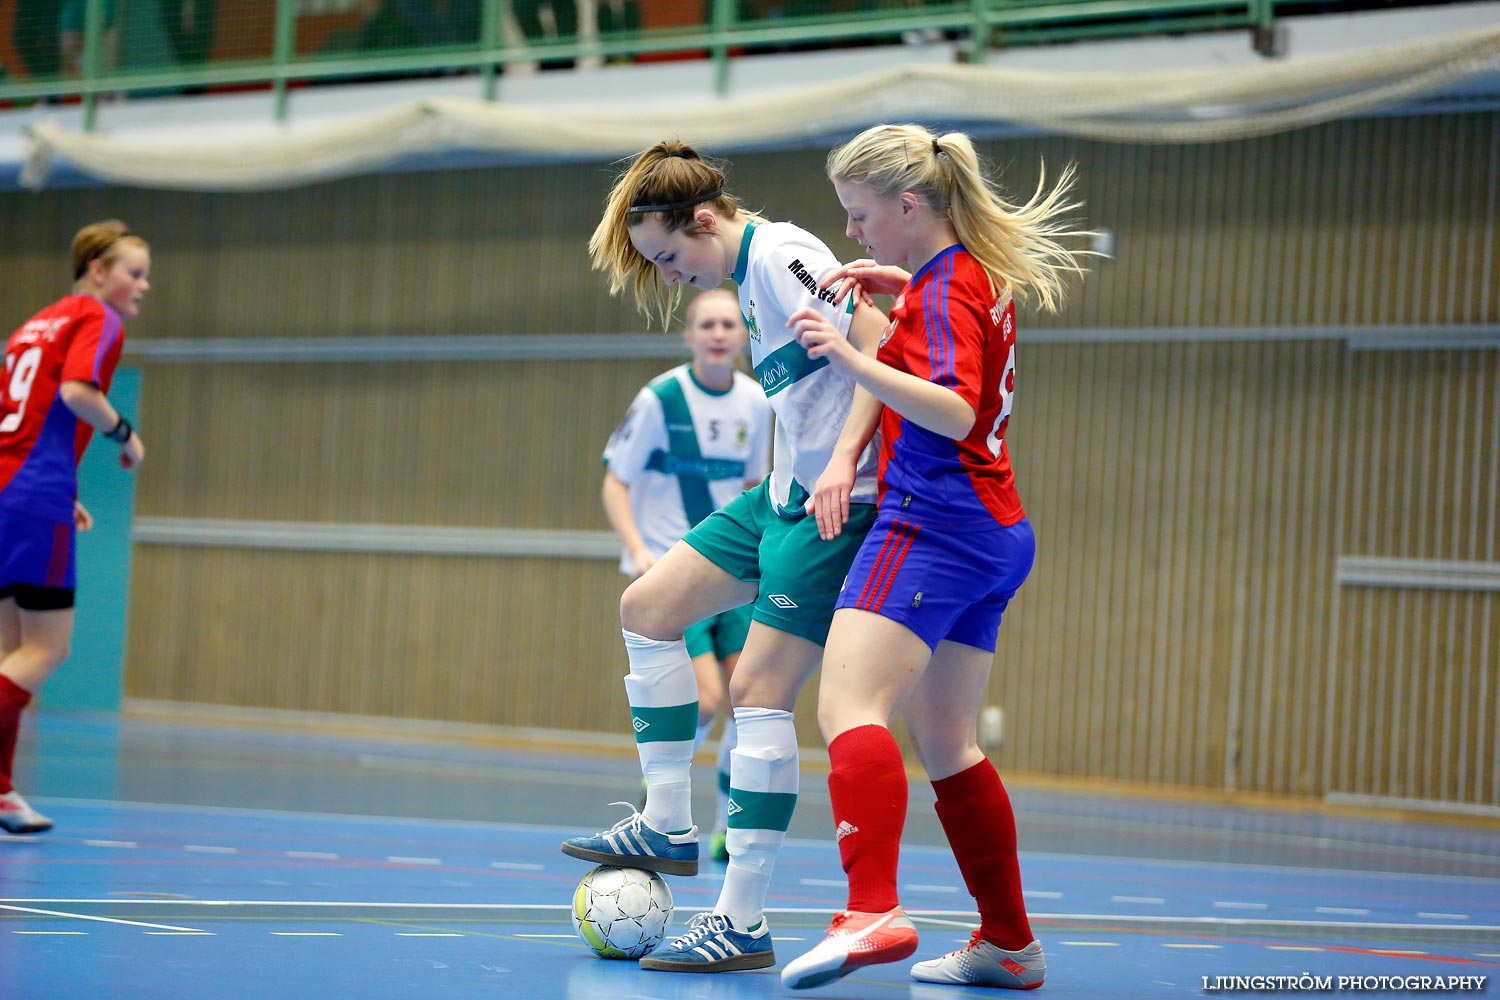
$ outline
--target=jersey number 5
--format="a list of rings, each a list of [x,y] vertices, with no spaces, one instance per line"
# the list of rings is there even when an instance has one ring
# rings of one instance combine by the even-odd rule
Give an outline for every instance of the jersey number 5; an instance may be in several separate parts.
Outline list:
[[[1001,405],[992,429],[985,442],[993,456],[999,457],[1008,419],[1012,411],[1016,363],[1016,346],[1013,341],[1009,348],[999,390]]]
[[[32,346],[19,355],[7,355],[5,359],[8,382],[7,394],[17,407],[15,412],[0,420],[0,433],[11,433],[20,427],[31,388],[39,368],[43,352],[40,346]]]

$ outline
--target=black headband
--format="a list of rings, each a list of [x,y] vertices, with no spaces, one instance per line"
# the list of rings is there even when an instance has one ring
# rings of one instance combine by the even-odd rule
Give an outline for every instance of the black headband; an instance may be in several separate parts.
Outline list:
[[[720,187],[688,199],[671,203],[631,205],[627,210],[627,214],[636,214],[673,211],[685,208],[690,208],[702,203],[715,200],[723,195],[723,189]]]
[[[76,269],[74,279],[76,281],[82,278],[87,271],[89,265],[92,261],[101,257],[112,247],[123,239],[131,238],[135,235],[127,229],[86,256],[80,263]]]

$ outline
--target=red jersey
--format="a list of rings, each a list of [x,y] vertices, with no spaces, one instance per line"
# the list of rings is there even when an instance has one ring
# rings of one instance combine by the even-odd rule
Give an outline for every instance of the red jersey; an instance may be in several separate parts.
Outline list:
[[[77,492],[77,465],[91,437],[93,428],[73,415],[60,398],[60,388],[65,381],[87,381],[107,393],[117,364],[125,336],[121,318],[112,308],[90,295],[69,295],[36,314],[11,336],[5,348],[3,373],[0,377],[0,505],[57,521],[71,521]]]
[[[995,297],[984,269],[960,244],[946,249],[921,268],[898,297],[878,353],[880,362],[956,391],[976,412],[976,421],[966,438],[957,442],[913,424],[887,405],[881,420],[880,488],[908,494],[924,506],[940,506],[950,523],[996,523],[1009,527],[1026,517],[1017,493],[1004,439],[1015,386],[1016,338],[1014,301],[1008,290]]]

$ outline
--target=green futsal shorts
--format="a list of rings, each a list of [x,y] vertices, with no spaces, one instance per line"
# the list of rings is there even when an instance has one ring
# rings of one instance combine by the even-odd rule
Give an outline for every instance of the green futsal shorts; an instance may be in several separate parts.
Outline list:
[[[851,563],[877,515],[874,504],[853,503],[841,536],[828,542],[820,538],[816,519],[810,516],[788,519],[778,516],[769,497],[769,479],[745,492],[691,529],[683,541],[740,581],[758,584],[759,591],[750,613],[753,620],[824,646],[835,605]]]
[[[732,655],[739,653],[743,648],[751,621],[752,605],[748,604],[710,617],[687,628],[684,635],[689,655],[694,658],[706,653],[712,653],[721,661]]]

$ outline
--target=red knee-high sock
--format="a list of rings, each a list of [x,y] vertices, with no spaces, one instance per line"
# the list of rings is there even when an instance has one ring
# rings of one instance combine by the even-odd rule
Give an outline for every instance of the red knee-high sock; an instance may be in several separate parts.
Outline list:
[[[13,791],[12,776],[13,760],[22,712],[31,700],[31,693],[17,685],[7,677],[0,675],[0,795]]]
[[[900,842],[908,799],[907,779],[900,750],[888,729],[877,725],[864,725],[845,732],[830,743],[829,754],[832,767],[828,781],[836,831],[843,867],[848,877],[848,909],[860,912],[883,912],[899,905],[896,882]]]
[[[981,918],[981,937],[1006,950],[1021,950],[1034,939],[1025,910],[1017,854],[1017,837],[1011,802],[993,765],[986,759],[968,769],[932,783],[937,795],[936,810],[969,891],[976,901]]]

